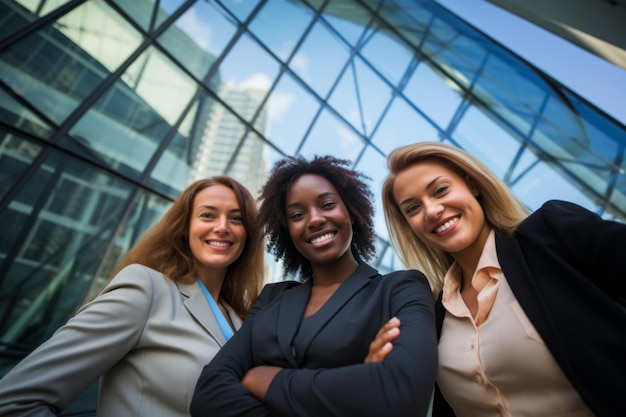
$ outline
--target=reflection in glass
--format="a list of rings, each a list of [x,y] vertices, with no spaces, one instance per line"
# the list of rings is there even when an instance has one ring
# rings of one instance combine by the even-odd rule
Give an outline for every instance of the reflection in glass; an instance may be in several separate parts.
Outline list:
[[[65,142],[66,146],[91,158],[97,158],[119,172],[132,178],[139,178],[159,146],[183,112],[198,86],[159,52],[151,48],[146,51],[128,70],[119,81],[109,88],[93,106],[76,124],[70,131],[73,139]]]
[[[84,3],[55,22],[17,42],[0,53],[0,72],[2,81],[51,120],[60,123],[113,71],[123,62],[138,45],[141,39],[138,33],[102,1],[93,1]]]
[[[81,162],[53,151],[32,174],[16,196],[12,204],[0,214],[0,224],[14,224],[0,240],[0,251],[2,262],[0,269],[0,343],[25,349],[34,347],[50,336],[58,326],[65,322],[81,303],[84,293],[97,270],[103,254],[125,208],[125,202],[129,196],[129,188],[120,181]],[[113,199],[115,203],[101,208],[103,195]]]

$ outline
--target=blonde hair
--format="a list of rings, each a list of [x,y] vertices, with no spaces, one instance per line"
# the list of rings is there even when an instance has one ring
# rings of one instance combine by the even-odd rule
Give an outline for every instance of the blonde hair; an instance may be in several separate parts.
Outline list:
[[[420,142],[395,149],[386,157],[390,174],[384,181],[382,192],[384,213],[392,245],[405,266],[421,270],[428,278],[434,295],[437,296],[442,289],[444,277],[453,260],[447,252],[430,247],[420,240],[413,232],[396,203],[393,192],[394,183],[398,174],[413,165],[427,160],[439,162],[453,170],[470,185],[479,191],[478,201],[482,208],[487,222],[496,232],[512,234],[524,218],[528,216],[529,211],[513,194],[506,184],[479,160],[467,152],[457,147],[439,142]]]
[[[263,284],[264,274],[264,246],[262,230],[256,223],[257,209],[255,200],[246,187],[228,176],[216,176],[211,178],[195,181],[185,189],[161,219],[136,243],[119,263],[113,272],[112,277],[126,266],[137,263],[156,270],[172,281],[189,283],[196,280],[195,259],[190,250],[187,235],[192,214],[194,199],[199,192],[206,188],[217,185],[223,185],[233,190],[239,204],[246,233],[246,240],[242,253],[228,268],[220,294],[233,308],[241,318],[244,318],[257,297]]]

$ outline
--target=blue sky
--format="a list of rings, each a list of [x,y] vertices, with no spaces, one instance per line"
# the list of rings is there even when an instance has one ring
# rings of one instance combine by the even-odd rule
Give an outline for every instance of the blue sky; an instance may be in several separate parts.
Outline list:
[[[484,0],[436,0],[441,4],[486,34],[497,40],[502,44],[539,68],[623,124],[626,124],[626,106],[623,101],[626,96],[626,70],[608,62],[585,50],[539,27]]]

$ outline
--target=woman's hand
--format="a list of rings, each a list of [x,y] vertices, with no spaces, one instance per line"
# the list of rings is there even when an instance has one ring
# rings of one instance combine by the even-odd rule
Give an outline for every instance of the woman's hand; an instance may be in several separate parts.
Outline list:
[[[241,384],[253,394],[259,400],[263,401],[270,384],[275,376],[283,368],[272,366],[256,366],[258,367],[251,368],[242,379]]]
[[[400,335],[400,320],[394,316],[381,328],[377,334],[375,339],[371,342],[368,354],[363,363],[374,363],[383,362],[393,348],[392,342]]]

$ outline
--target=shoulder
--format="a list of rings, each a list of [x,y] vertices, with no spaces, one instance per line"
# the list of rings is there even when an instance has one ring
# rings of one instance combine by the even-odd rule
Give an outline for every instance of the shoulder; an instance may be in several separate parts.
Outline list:
[[[386,274],[382,276],[383,281],[388,282],[401,282],[405,281],[412,282],[417,282],[425,286],[430,289],[427,278],[421,271],[414,269],[409,269],[407,270],[397,270]]]
[[[130,292],[138,292],[144,294],[152,294],[156,292],[160,292],[165,290],[170,291],[174,290],[178,292],[175,283],[169,280],[161,273],[155,270],[140,264],[132,264],[125,267],[116,274],[103,289],[102,293],[105,293],[120,290],[126,290]]]
[[[575,203],[559,200],[550,200],[545,202],[542,206],[529,215],[521,224],[522,227],[539,222],[544,221],[558,224],[564,222],[574,221],[578,222],[583,218],[596,218],[601,221],[600,216],[585,208]]]
[[[287,280],[285,281],[275,282],[266,284],[263,288],[259,296],[259,299],[272,299],[281,294],[288,289],[302,285],[302,283],[297,281],[291,280]]]

